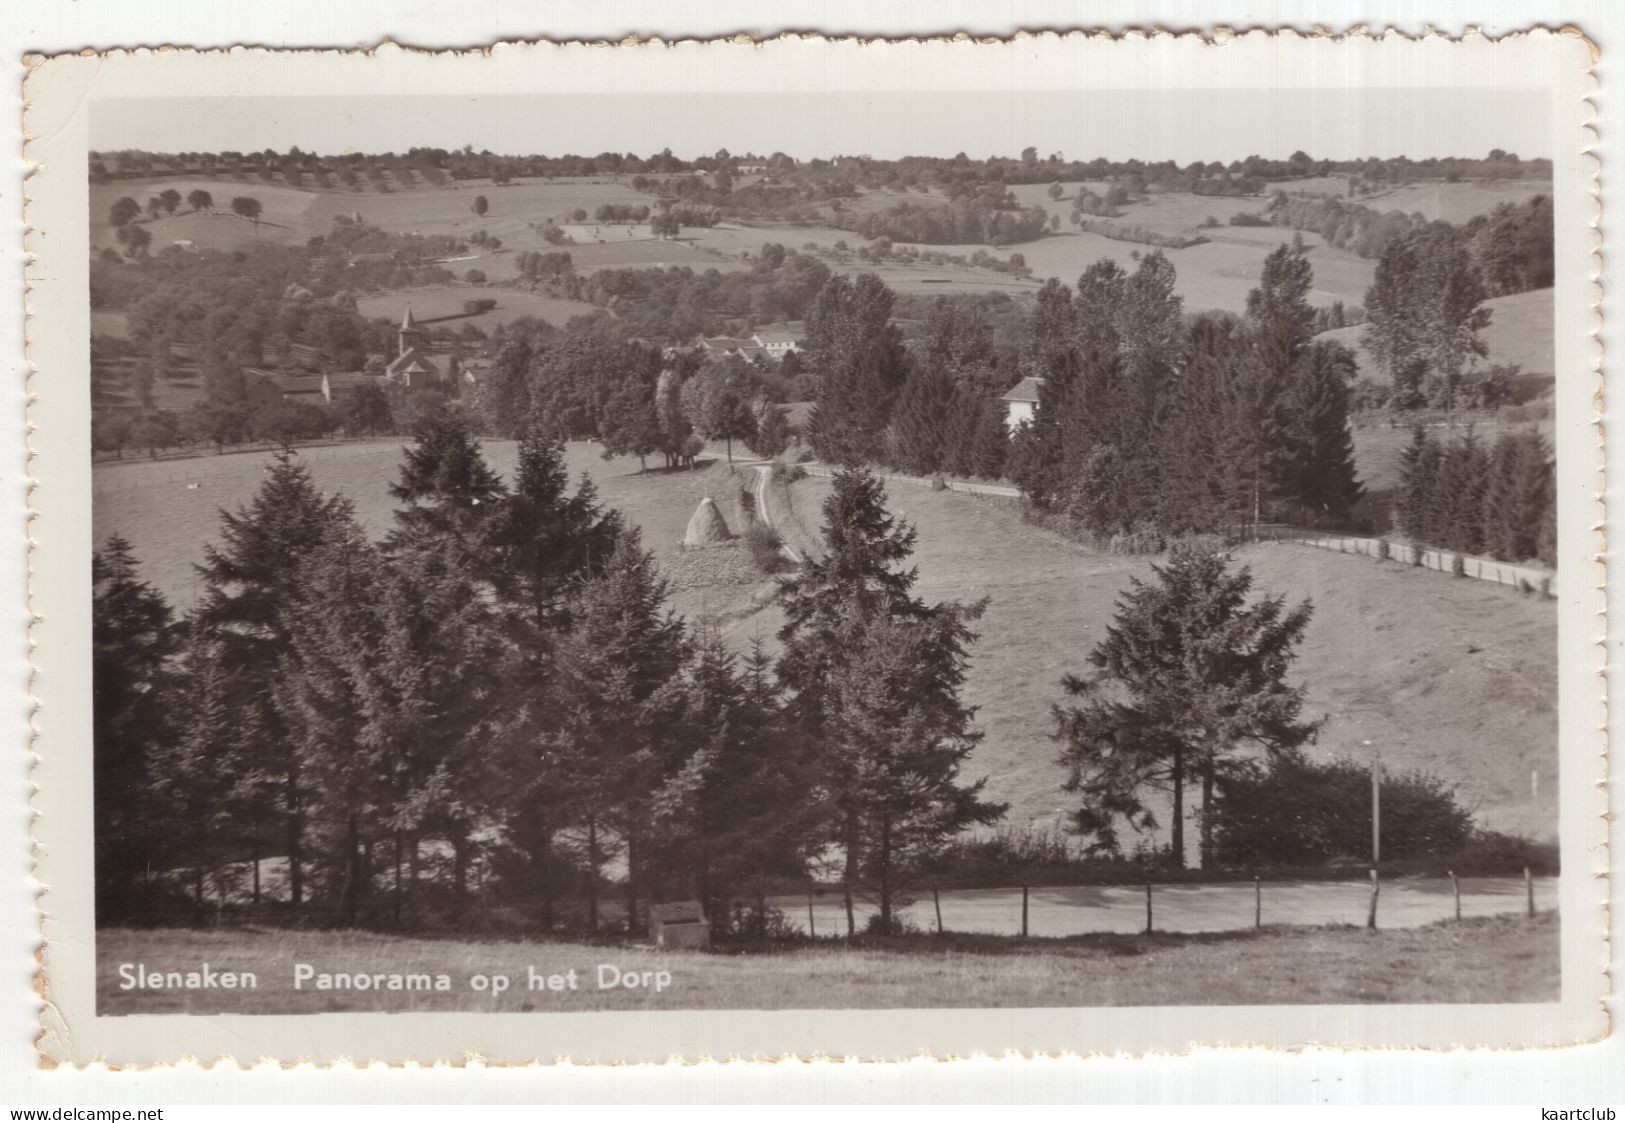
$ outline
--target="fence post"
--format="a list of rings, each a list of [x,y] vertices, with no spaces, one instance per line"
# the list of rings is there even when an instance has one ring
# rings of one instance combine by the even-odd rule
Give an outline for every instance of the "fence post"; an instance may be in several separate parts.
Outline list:
[[[937,934],[940,936],[943,932],[943,927],[940,904],[940,895],[937,887],[933,885],[933,900],[935,908]]]
[[[1148,934],[1154,931],[1153,912],[1153,892],[1151,883],[1147,882],[1145,886],[1146,918],[1146,923],[1145,932]]]
[[[1022,891],[1022,935],[1024,939],[1028,936],[1029,928],[1029,891],[1027,886],[1023,884]]]
[[[1454,910],[1455,920],[1459,922],[1462,918],[1461,899],[1459,880],[1453,870],[1447,872],[1452,884],[1454,900]]]
[[[1261,879],[1255,876],[1255,928],[1261,927]]]
[[[816,938],[816,931],[814,915],[813,898],[813,893],[809,891],[807,897],[807,903],[809,930],[809,938]]]
[[[1525,865],[1524,870],[1524,876],[1526,891],[1526,909],[1527,917],[1532,918],[1536,915],[1534,892],[1531,868]]]
[[[1379,875],[1377,869],[1371,868],[1370,873],[1371,891],[1367,924],[1368,929],[1377,930],[1377,912],[1380,889]]]

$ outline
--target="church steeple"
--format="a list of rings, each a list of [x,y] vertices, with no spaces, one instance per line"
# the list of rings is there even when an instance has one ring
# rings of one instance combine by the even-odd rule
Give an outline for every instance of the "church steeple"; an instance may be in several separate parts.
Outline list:
[[[398,355],[404,355],[410,350],[417,346],[420,331],[412,314],[410,304],[408,304],[399,331],[399,348]]]

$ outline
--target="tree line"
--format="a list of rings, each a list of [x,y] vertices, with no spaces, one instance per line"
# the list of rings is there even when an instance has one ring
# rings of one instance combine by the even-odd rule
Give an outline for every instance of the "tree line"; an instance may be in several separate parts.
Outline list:
[[[1146,253],[1131,273],[1106,259],[1088,268],[1074,289],[1052,280],[1044,285],[1012,345],[995,346],[990,326],[974,309],[943,302],[918,347],[904,348],[891,317],[893,295],[874,275],[832,279],[808,316],[807,363],[817,390],[808,439],[821,458],[834,463],[880,463],[920,474],[1004,475],[1017,484],[1040,514],[1058,516],[1079,530],[1101,537],[1216,532],[1279,517],[1312,522],[1344,521],[1360,496],[1347,420],[1354,355],[1338,343],[1313,338],[1316,316],[1307,301],[1313,275],[1302,245],[1283,245],[1271,254],[1243,318],[1211,313],[1188,318],[1174,290],[1175,268],[1161,252]],[[1041,380],[1036,420],[1009,437],[1001,395],[1022,376]]]

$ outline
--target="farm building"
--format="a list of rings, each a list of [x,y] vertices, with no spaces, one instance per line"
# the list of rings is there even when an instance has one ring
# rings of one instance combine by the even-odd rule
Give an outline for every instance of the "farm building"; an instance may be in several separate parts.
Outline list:
[[[751,342],[765,350],[769,357],[775,360],[781,359],[787,354],[801,349],[805,336],[804,326],[798,322],[779,325],[770,325],[757,330],[751,338]]]
[[[1001,400],[1006,403],[1006,426],[1013,435],[1020,427],[1031,423],[1035,416],[1039,400],[1040,389],[1044,380],[1040,378],[1027,377],[1003,396]]]

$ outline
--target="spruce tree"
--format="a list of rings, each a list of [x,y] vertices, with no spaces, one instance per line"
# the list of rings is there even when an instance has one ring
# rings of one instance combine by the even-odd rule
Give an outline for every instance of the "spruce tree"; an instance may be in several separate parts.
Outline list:
[[[1147,791],[1167,791],[1172,798],[1171,853],[1174,864],[1183,864],[1186,787],[1199,782],[1203,807],[1201,849],[1203,868],[1214,865],[1211,816],[1215,786],[1242,763],[1244,746],[1289,755],[1311,738],[1317,725],[1301,719],[1303,691],[1286,680],[1312,612],[1308,601],[1289,611],[1281,597],[1249,603],[1252,581],[1249,569],[1231,572],[1222,553],[1179,545],[1154,569],[1155,582],[1132,580],[1103,639],[1088,656],[1094,677],[1066,676],[1062,686],[1075,703],[1054,708],[1057,740],[1064,746],[1059,762],[1069,771],[1065,789],[1082,797],[1073,822],[1097,850],[1114,853],[1120,849],[1119,822],[1141,830],[1158,825]]]
[[[493,536],[501,552],[499,584],[505,598],[518,607],[534,629],[544,634],[568,625],[563,606],[572,587],[603,572],[614,553],[624,525],[619,512],[601,507],[592,479],[584,474],[571,495],[563,445],[533,425],[520,442],[512,489],[501,506]],[[544,642],[545,637],[537,634],[530,642]]]
[[[244,784],[240,769],[252,766],[252,758],[241,751],[243,730],[233,716],[221,641],[193,622],[176,673],[174,731],[153,753],[151,812],[172,831],[166,865],[184,873],[196,918],[203,920],[211,893],[218,902],[238,887],[225,874],[225,867],[244,825],[238,815],[246,801],[240,796],[253,788]],[[252,875],[258,879],[257,863]]]
[[[396,526],[386,541],[391,552],[407,553],[451,547],[465,560],[475,564],[486,556],[492,524],[505,490],[499,477],[490,469],[470,428],[460,414],[448,413],[432,418],[419,427],[413,445],[405,449],[398,479],[390,488],[390,494],[404,504],[395,511]]]
[[[1302,349],[1288,401],[1288,433],[1291,455],[1284,483],[1302,515],[1313,524],[1344,521],[1364,491],[1357,479],[1352,434],[1349,425],[1349,388],[1357,369],[1353,354],[1337,342],[1319,341]]]
[[[92,785],[94,876],[98,922],[107,922],[129,914],[139,904],[145,882],[156,865],[163,836],[160,818],[152,813],[149,795],[154,753],[171,737],[175,691],[169,662],[179,645],[170,610],[161,595],[141,580],[129,541],[115,535],[92,558]]]
[[[952,430],[954,387],[949,377],[939,368],[920,365],[911,371],[899,397],[893,421],[896,468],[918,475],[930,475],[949,470],[949,441]]]
[[[668,588],[634,530],[625,530],[604,573],[578,588],[568,607],[572,627],[557,643],[550,691],[555,711],[546,742],[555,806],[569,809],[573,844],[588,872],[587,896],[592,927],[598,924],[598,891],[602,868],[618,851],[625,854],[630,921],[635,921],[637,901],[652,831],[654,797],[682,767],[685,747],[678,732],[682,709],[681,674],[688,652],[688,636],[666,604]]]
[[[783,726],[771,662],[758,637],[743,666],[717,634],[700,638],[688,668],[683,695],[682,735],[692,754],[659,796],[670,838],[660,849],[661,863],[703,903],[717,933],[724,932],[731,902],[748,891],[755,900],[758,926],[765,918],[765,892],[770,878],[804,875],[822,812],[815,797],[811,771],[805,758],[788,743],[789,731]]]
[[[1396,513],[1399,529],[1414,542],[1420,544],[1438,541],[1435,517],[1436,497],[1441,455],[1437,444],[1421,425],[1414,427],[1412,439],[1401,455],[1400,475],[1401,479]]]
[[[891,318],[895,296],[875,274],[865,273],[852,280],[838,275],[827,281],[807,319],[807,355],[816,383],[815,404],[808,428],[813,450],[828,463],[851,466],[880,459],[884,452],[884,435],[896,396],[907,373],[907,356]]]
[[[204,586],[194,623],[220,642],[220,658],[228,676],[228,695],[236,726],[253,732],[254,739],[241,747],[254,758],[238,771],[244,782],[255,786],[256,822],[280,825],[289,872],[290,900],[297,907],[303,900],[304,789],[298,763],[272,704],[273,671],[290,649],[289,613],[300,590],[300,562],[353,528],[353,506],[346,498],[321,494],[292,450],[277,453],[256,496],[233,512],[221,512],[220,543],[205,546],[205,561],[196,568]]]
[[[959,702],[968,645],[975,638],[969,627],[982,608],[949,602],[929,607],[912,594],[916,571],[903,568],[913,548],[915,530],[886,511],[882,483],[865,470],[839,472],[824,507],[824,553],[781,584],[779,602],[787,618],[778,636],[785,646],[778,667],[780,682],[789,691],[786,719],[814,760],[832,812],[827,840],[845,853],[848,930],[854,926],[851,893],[867,874],[875,876],[883,897],[882,927],[890,927],[899,865],[965,826],[995,818],[1000,809],[981,801],[978,786],[960,787],[957,770],[975,741],[970,710]],[[902,795],[911,768],[914,772],[913,803]]]

